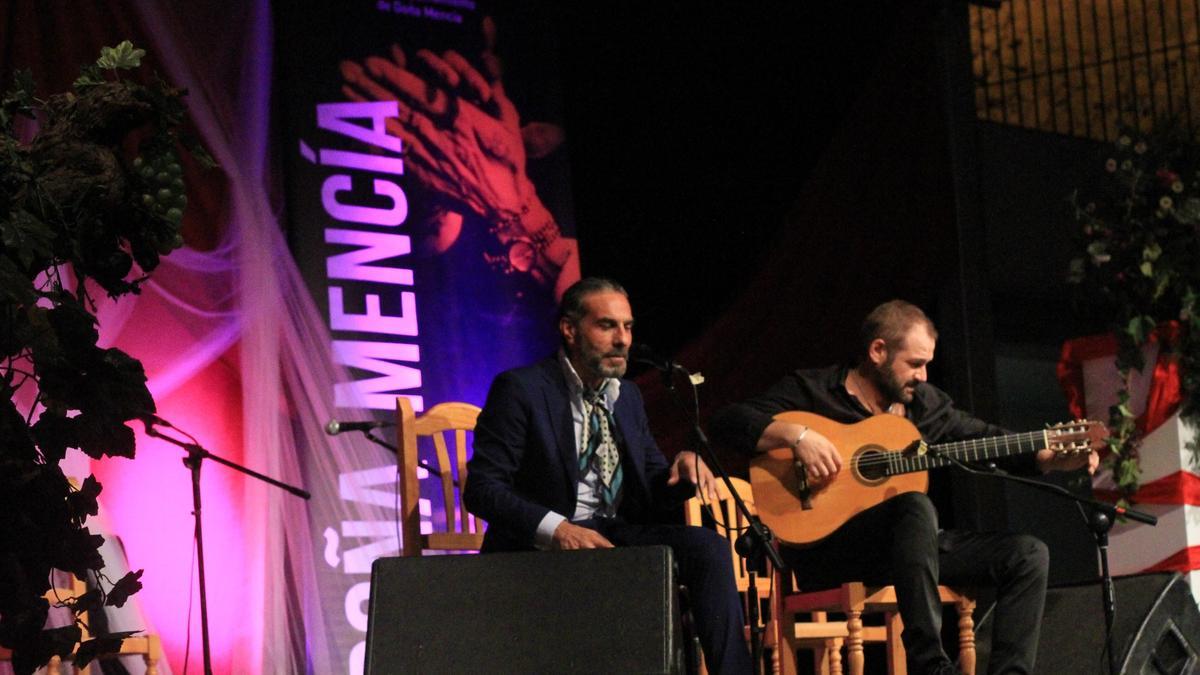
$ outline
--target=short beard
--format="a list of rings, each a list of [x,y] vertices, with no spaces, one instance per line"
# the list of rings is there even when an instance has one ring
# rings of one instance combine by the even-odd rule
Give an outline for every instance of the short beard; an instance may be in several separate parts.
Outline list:
[[[915,390],[916,382],[902,383],[898,382],[894,372],[893,360],[891,359],[872,370],[876,387],[884,394],[889,402],[910,404],[914,396],[904,391],[905,386],[912,385]]]
[[[586,359],[586,364],[591,371],[604,378],[619,378],[623,377],[627,369],[627,361],[622,361],[619,365],[609,366],[605,365],[603,359],[609,356],[619,356],[626,357],[626,352],[612,353],[601,355],[589,355]]]

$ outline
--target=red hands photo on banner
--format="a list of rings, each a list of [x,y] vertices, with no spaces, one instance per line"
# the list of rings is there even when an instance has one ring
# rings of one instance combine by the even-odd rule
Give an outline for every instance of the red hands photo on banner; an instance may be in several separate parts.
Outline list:
[[[555,149],[564,139],[559,126],[537,122],[521,128],[519,113],[506,95],[502,81],[500,62],[495,53],[495,27],[490,18],[483,19],[485,46],[481,58],[487,77],[453,49],[438,55],[426,49],[417,50],[412,64],[401,47],[393,45],[388,56],[370,56],[363,63],[344,61],[341,65],[344,95],[354,101],[393,100],[398,102],[399,117],[388,120],[388,131],[402,140],[406,170],[426,188],[446,198],[453,206],[435,213],[433,249],[441,254],[457,240],[467,211],[491,223],[490,231],[507,253],[487,257],[489,263],[507,273],[528,273],[540,284],[553,287],[556,298],[580,276],[576,239],[563,237],[555,219],[542,202],[526,172],[527,156],[541,157]]]

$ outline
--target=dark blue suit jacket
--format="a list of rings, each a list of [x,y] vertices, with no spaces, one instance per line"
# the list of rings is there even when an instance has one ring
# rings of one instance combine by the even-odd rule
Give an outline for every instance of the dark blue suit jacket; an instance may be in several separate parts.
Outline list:
[[[474,454],[469,462],[464,498],[467,509],[489,523],[483,546],[484,551],[526,550],[533,548],[537,526],[550,510],[571,518],[575,511],[577,485],[580,479],[569,389],[557,357],[552,357],[527,367],[506,371],[494,380],[474,432]],[[634,383],[621,379],[619,396],[613,413],[616,424],[614,436],[622,452],[623,495],[618,515],[628,522],[638,523],[652,520],[663,508],[688,496],[666,486],[670,465],[657,447],[650,432],[640,391]]]

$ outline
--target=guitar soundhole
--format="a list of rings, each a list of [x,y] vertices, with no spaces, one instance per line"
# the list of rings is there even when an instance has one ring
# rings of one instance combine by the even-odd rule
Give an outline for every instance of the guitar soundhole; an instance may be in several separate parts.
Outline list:
[[[887,451],[879,446],[864,446],[856,452],[853,458],[854,473],[864,482],[868,484],[879,484],[887,479]]]

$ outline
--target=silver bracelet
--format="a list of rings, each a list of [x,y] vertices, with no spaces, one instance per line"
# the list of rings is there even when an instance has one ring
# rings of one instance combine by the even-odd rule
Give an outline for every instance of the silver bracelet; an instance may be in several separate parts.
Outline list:
[[[791,446],[794,450],[805,437],[811,428],[805,425],[802,430],[795,440],[791,444]]]

